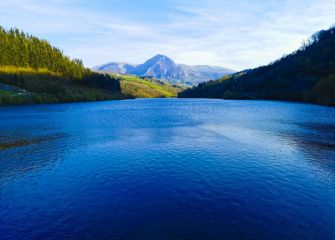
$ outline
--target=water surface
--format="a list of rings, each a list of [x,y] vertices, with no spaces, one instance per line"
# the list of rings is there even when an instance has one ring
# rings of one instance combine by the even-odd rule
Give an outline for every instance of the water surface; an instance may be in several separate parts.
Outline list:
[[[144,240],[187,239],[191,240],[232,239],[283,239],[287,240],[322,239],[335,239],[335,108],[303,104],[265,101],[240,101],[173,99],[134,100],[71,104],[1,107],[0,113],[0,239],[133,239]]]

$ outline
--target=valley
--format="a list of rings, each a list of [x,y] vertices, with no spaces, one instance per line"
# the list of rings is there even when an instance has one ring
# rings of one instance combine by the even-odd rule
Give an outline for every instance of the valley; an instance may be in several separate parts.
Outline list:
[[[238,99],[256,99],[298,101],[332,106],[335,105],[335,54],[335,28],[321,31],[313,35],[308,42],[296,51],[268,65],[235,73],[233,70],[218,67],[204,66],[189,66],[175,63],[172,59],[160,54],[139,65],[124,63],[110,63],[90,69],[84,67],[81,60],[69,58],[58,49],[52,46],[48,42],[26,34],[16,29],[6,30],[0,27],[0,52],[4,53],[0,57],[0,105],[69,102],[108,100],[134,98],[160,98],[164,97]]]

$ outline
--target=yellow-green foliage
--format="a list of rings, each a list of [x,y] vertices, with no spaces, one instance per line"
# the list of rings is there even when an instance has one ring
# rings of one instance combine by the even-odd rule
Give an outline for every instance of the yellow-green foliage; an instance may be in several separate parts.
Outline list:
[[[50,45],[47,41],[39,39],[16,29],[6,30],[0,26],[0,89],[7,91],[0,91],[0,105],[7,104],[40,103],[105,100],[125,98],[120,91],[120,85],[119,81],[105,74],[96,73],[84,67],[82,61],[77,59],[71,59],[63,54],[60,50]]]
[[[121,75],[119,76],[115,75],[111,75],[115,78],[117,78],[120,80],[122,92],[123,94],[132,96],[138,98],[162,98],[166,97],[168,98],[172,97],[176,97],[178,92],[182,90],[182,88],[172,84],[158,80],[154,79],[143,79],[138,77],[126,75]]]
[[[7,66],[0,66],[0,73],[3,74],[26,74],[37,75],[35,74],[42,75],[47,75],[55,77],[62,77],[61,74],[53,72],[45,68],[34,69],[30,67],[25,67]]]
[[[75,59],[71,59],[63,54],[62,51],[50,45],[46,40],[42,40],[18,30],[19,29],[14,29],[6,30],[0,26],[0,66],[30,67],[34,69],[48,69],[51,71],[59,73],[65,78],[73,80],[81,80],[85,75],[87,71],[84,67],[81,60]]]

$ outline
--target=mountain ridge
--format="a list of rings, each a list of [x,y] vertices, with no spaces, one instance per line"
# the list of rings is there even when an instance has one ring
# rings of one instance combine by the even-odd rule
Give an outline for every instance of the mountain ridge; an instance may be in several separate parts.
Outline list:
[[[161,79],[174,83],[181,83],[191,85],[195,85],[201,82],[205,82],[210,80],[219,78],[224,76],[229,75],[236,72],[234,70],[217,66],[201,65],[192,65],[180,64],[176,63],[170,58],[162,54],[158,54],[141,64],[133,64],[125,62],[111,62],[91,68],[96,71],[108,73],[124,74],[128,74],[143,77],[150,77],[154,78]]]

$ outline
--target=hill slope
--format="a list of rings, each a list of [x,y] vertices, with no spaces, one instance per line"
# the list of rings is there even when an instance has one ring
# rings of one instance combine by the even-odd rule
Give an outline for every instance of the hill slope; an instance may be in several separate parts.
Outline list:
[[[229,74],[234,73],[234,71],[229,69],[219,67],[205,66],[190,66],[181,64],[177,64],[171,59],[163,55],[157,55],[142,64],[137,65],[125,63],[116,63],[114,62],[95,67],[94,70],[102,72],[113,73],[136,75],[136,76],[156,78],[165,80],[174,83],[181,83],[191,85],[207,81],[212,79],[216,79]]]
[[[178,97],[207,98],[242,99],[265,99],[284,100],[301,101],[327,105],[335,105],[335,28],[321,31],[313,35],[307,44],[306,44],[297,51],[269,65],[246,71],[223,78],[216,81],[200,84],[198,86],[180,93]]]
[[[111,75],[120,81],[121,85],[121,90],[123,94],[136,98],[164,98],[177,97],[177,94],[186,88],[180,85],[173,84],[159,80],[150,78],[150,79],[145,78],[141,78],[133,76],[123,75],[119,76],[115,75]]]
[[[84,67],[81,61],[76,59],[72,60],[64,55],[59,49],[51,46],[48,42],[26,34],[16,29],[12,29],[8,31],[0,27],[0,104],[48,103],[54,102],[93,101],[97,100],[118,99],[126,98],[121,92],[119,81],[105,74],[96,73]]]

